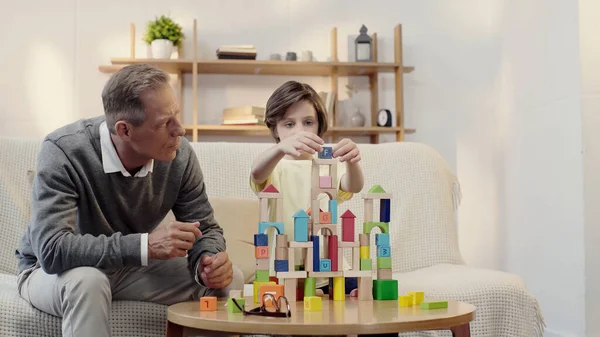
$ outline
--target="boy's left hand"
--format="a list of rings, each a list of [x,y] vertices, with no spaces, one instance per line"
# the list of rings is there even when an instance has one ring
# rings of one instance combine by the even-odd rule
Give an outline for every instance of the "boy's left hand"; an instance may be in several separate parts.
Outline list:
[[[340,162],[358,163],[361,159],[360,152],[356,144],[351,140],[346,138],[343,139],[335,145],[334,145],[332,149],[333,153],[333,158],[337,158],[340,157]]]

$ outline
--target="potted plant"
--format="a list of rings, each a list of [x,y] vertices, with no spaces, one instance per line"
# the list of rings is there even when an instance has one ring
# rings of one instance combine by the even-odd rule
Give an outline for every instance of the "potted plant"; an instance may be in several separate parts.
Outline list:
[[[151,45],[152,55],[153,58],[162,58],[166,59],[170,58],[174,47],[180,48],[184,37],[181,26],[176,23],[169,17],[163,15],[149,22],[143,39],[147,44]]]

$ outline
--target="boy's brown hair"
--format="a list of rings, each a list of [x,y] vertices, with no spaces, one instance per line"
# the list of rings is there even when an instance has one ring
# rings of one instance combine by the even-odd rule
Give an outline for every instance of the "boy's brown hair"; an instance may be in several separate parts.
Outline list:
[[[294,81],[288,81],[275,90],[268,100],[266,105],[265,118],[265,125],[269,128],[274,139],[279,143],[280,139],[277,134],[276,129],[277,123],[283,119],[288,109],[293,105],[298,102],[305,100],[309,102],[315,107],[318,124],[318,136],[322,137],[327,130],[328,125],[327,120],[327,114],[322,99],[310,85]]]

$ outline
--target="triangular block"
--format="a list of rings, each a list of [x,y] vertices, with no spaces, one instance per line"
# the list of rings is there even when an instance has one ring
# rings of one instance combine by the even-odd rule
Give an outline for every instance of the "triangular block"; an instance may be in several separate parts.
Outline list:
[[[379,184],[375,184],[377,185],[373,185],[369,190],[368,193],[386,193],[386,192]]]
[[[279,191],[271,184],[270,184],[261,192],[268,193],[279,193]]]
[[[299,209],[293,216],[293,218],[309,218],[309,216],[303,209]]]
[[[341,218],[356,218],[356,217],[350,210],[346,210],[341,216]]]

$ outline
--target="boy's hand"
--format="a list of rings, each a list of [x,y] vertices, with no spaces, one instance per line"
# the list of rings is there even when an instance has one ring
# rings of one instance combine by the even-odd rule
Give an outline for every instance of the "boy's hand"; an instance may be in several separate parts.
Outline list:
[[[285,154],[297,157],[301,155],[301,151],[313,154],[321,151],[324,141],[317,135],[313,133],[304,131],[293,136],[281,141],[279,144],[279,149]]]
[[[335,145],[334,145],[332,150],[333,152],[333,158],[337,158],[340,157],[340,162],[358,163],[361,159],[360,152],[356,144],[352,140],[345,138],[347,139],[343,139]]]
[[[203,282],[208,288],[215,289],[221,289],[230,285],[233,279],[233,269],[231,260],[226,252],[220,252],[212,256],[205,255],[201,257],[200,264],[198,271],[199,275]]]

